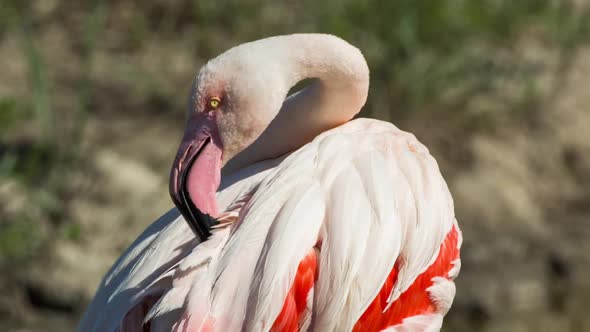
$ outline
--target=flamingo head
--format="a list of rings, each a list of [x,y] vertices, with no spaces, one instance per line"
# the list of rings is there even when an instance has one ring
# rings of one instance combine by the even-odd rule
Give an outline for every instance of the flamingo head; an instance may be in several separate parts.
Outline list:
[[[222,174],[229,174],[262,160],[278,157],[301,147],[322,132],[346,122],[359,112],[367,97],[369,74],[367,65],[360,51],[338,37],[320,34],[297,34],[267,38],[236,46],[208,62],[200,71],[193,85],[189,100],[186,130],[172,168],[170,180],[170,193],[175,204],[198,236],[205,238],[218,215],[216,193],[221,181]],[[310,85],[286,98],[290,88],[304,78],[316,79]]]
[[[170,178],[170,193],[173,201],[195,233],[203,238],[208,236],[208,230],[215,222],[215,218],[218,214],[217,208],[216,195],[221,179],[221,171],[224,165],[233,159],[255,141],[278,112],[289,88],[278,71],[284,69],[270,63],[263,63],[264,59],[268,59],[259,45],[244,44],[229,50],[206,64],[200,71],[193,85],[188,107],[188,118],[184,135],[172,167]],[[248,155],[237,163],[248,163]]]

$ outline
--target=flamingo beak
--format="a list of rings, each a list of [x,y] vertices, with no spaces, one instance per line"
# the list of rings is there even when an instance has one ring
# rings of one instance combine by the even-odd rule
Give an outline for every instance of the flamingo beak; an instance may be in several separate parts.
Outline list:
[[[211,228],[218,223],[215,217],[217,212],[216,192],[220,183],[221,169],[222,146],[214,112],[202,113],[194,112],[188,121],[186,130],[171,170],[169,188],[172,200],[195,234],[204,240],[211,235]]]

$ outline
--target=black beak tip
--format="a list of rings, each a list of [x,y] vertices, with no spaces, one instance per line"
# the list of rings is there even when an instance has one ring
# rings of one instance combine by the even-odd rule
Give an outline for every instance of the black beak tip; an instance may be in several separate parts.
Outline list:
[[[185,219],[192,231],[203,241],[211,236],[211,229],[219,223],[216,219],[209,215],[204,213],[196,207],[190,198],[186,184],[188,173],[193,163],[204,147],[212,140],[209,138],[202,142],[197,148],[191,144],[181,144],[178,154],[173,164],[170,176],[169,192],[173,202],[181,213]]]
[[[217,220],[210,215],[204,213],[193,205],[192,201],[185,199],[189,196],[181,195],[184,199],[185,204],[177,205],[177,206],[191,229],[203,242],[211,236],[211,230],[215,225],[219,224],[218,220]]]
[[[196,207],[190,199],[188,192],[184,183],[185,174],[179,174],[178,169],[174,168],[171,175],[171,179],[169,191],[172,201],[183,216],[191,229],[203,242],[210,237],[212,228],[219,223],[216,219],[209,215],[204,213]]]

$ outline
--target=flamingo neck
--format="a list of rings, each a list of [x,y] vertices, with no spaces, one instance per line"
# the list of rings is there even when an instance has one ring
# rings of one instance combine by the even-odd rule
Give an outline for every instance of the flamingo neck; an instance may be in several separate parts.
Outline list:
[[[362,53],[356,48],[338,37],[322,34],[297,34],[269,38],[256,42],[258,49],[263,50],[259,56],[275,63],[267,63],[267,67],[280,68],[275,74],[281,80],[272,82],[268,89],[281,90],[282,95],[286,96],[290,88],[303,79],[314,78],[315,82],[303,89],[287,97],[274,117],[256,140],[228,162],[223,169],[223,175],[227,175],[255,162],[278,157],[305,145],[322,132],[346,123],[356,115],[364,104],[367,98],[369,83],[369,70]]]

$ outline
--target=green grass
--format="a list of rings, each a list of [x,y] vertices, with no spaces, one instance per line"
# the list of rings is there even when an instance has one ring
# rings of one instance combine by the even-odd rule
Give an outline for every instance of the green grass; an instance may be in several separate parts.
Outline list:
[[[58,124],[59,116],[53,105],[49,87],[56,82],[50,82],[46,74],[49,64],[45,61],[43,51],[37,45],[37,37],[34,25],[35,20],[30,4],[16,1],[8,1],[0,5],[0,32],[15,35],[23,57],[26,61],[28,84],[30,92],[26,99],[20,99],[15,96],[0,96],[0,130],[4,133],[16,133],[19,137],[19,128],[34,127],[33,136],[23,139],[13,140],[3,135],[0,147],[0,185],[6,180],[16,180],[27,189],[26,197],[27,205],[34,211],[39,211],[33,223],[30,211],[25,211],[10,218],[0,217],[0,263],[20,260],[24,262],[34,257],[48,242],[54,236],[75,240],[79,240],[80,226],[74,223],[63,225],[62,219],[66,207],[62,197],[65,190],[63,180],[67,178],[69,170],[78,166],[79,149],[84,127],[92,89],[90,77],[98,32],[102,27],[102,10],[98,7],[99,1],[92,1],[93,6],[83,21],[81,59],[83,78],[77,86],[79,107],[75,108],[75,114],[65,117],[74,123],[70,125]]]
[[[31,113],[29,108],[24,105],[20,104],[17,98],[13,97],[5,97],[0,99],[0,131],[4,132],[20,125]]]
[[[391,91],[399,109],[414,112],[424,109],[435,109],[448,108],[457,103],[457,97],[451,101],[442,99],[450,89],[463,89],[462,98],[470,99],[483,94],[500,94],[502,88],[493,84],[499,80],[511,80],[523,85],[522,98],[529,98],[530,90],[526,80],[535,80],[535,75],[513,75],[524,72],[528,64],[515,49],[516,45],[533,30],[539,30],[546,42],[565,47],[586,42],[589,35],[585,33],[590,25],[585,12],[577,12],[572,6],[559,2],[529,0],[517,1],[504,0],[488,1],[451,0],[445,1],[410,0],[386,1],[366,0],[367,1],[321,2],[316,4],[321,19],[318,24],[322,31],[331,32],[357,41],[357,45],[366,51],[372,72],[374,85],[380,97],[391,98],[386,91]],[[372,109],[369,114],[378,115],[381,110]],[[457,112],[470,112],[464,108],[453,110]]]
[[[34,256],[47,239],[41,228],[35,222],[28,220],[20,220],[17,222],[13,222],[5,224],[0,224],[0,266],[16,262],[23,263],[34,257]]]

